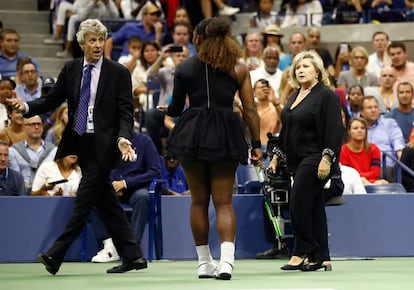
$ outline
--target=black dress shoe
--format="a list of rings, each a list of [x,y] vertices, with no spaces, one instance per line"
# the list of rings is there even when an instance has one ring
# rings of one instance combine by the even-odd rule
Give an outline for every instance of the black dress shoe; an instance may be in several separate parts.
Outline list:
[[[37,257],[40,262],[46,267],[46,269],[50,274],[55,275],[59,270],[61,263],[61,261],[58,261],[52,257],[46,254],[42,253],[40,253]]]
[[[287,271],[298,270],[303,270],[304,263],[306,259],[307,258],[303,258],[303,260],[297,265],[286,264],[280,267],[282,268],[279,269]]]
[[[302,266],[301,270],[306,272],[307,271],[316,271],[319,269],[324,268],[326,272],[327,271],[331,271],[332,270],[332,266],[328,265],[323,265],[323,261],[320,261],[316,262],[310,262],[302,265]]]
[[[122,273],[127,272],[133,270],[138,270],[147,268],[147,261],[145,260],[146,259],[142,257],[132,261],[129,261],[125,259],[123,261],[120,265],[114,267],[107,270],[107,273]]]
[[[278,247],[274,247],[269,249],[264,252],[257,253],[256,255],[256,259],[274,259],[290,257],[288,248],[285,247],[281,249],[276,248]]]

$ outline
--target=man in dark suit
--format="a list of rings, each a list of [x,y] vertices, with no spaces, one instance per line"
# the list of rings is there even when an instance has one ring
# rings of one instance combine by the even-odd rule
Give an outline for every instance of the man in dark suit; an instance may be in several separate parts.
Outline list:
[[[125,161],[135,160],[136,156],[129,140],[133,125],[133,104],[130,74],[126,68],[103,57],[104,44],[107,37],[107,29],[98,19],[88,19],[81,23],[77,35],[77,39],[84,53],[84,58],[76,59],[67,63],[60,73],[56,84],[47,95],[31,102],[25,103],[15,97],[8,102],[17,110],[32,115],[49,111],[57,107],[66,100],[68,104],[68,123],[64,132],[55,158],[59,159],[69,154],[77,154],[82,172],[82,177],[76,199],[72,216],[64,232],[47,252],[38,255],[39,261],[45,265],[47,271],[54,275],[57,273],[68,248],[80,233],[88,218],[91,207],[96,206],[101,217],[107,227],[119,254],[123,258],[121,265],[109,269],[106,273],[121,273],[135,269],[137,270],[147,268],[147,263],[140,248],[135,239],[130,226],[112,186],[109,180],[109,174],[111,170],[121,158]]]

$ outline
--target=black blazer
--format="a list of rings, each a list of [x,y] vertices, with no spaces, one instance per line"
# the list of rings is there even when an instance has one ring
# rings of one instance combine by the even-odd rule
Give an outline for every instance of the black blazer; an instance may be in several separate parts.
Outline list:
[[[112,169],[120,159],[120,153],[117,146],[117,138],[122,137],[130,139],[130,134],[133,127],[133,103],[131,77],[129,71],[123,66],[104,57],[98,84],[94,108],[94,125],[97,157],[100,167],[107,170]],[[77,146],[79,137],[72,129],[76,111],[79,101],[79,94],[82,76],[83,64],[83,57],[67,62],[59,75],[55,87],[51,89],[47,95],[36,100],[28,102],[29,110],[29,115],[34,115],[53,110],[66,100],[68,104],[68,123],[62,137],[55,159],[59,159],[71,154],[77,154],[78,150]]]

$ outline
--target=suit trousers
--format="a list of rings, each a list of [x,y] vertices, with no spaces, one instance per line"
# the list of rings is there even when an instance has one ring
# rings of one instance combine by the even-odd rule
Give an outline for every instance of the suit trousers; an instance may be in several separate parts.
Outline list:
[[[323,185],[325,181],[318,179],[317,173],[320,157],[316,158],[304,158],[297,168],[294,177],[294,183],[291,191],[290,202],[289,206],[291,215],[292,224],[294,231],[294,245],[292,255],[299,256],[307,256],[310,261],[329,260],[328,239],[325,205],[325,199],[323,189]]]
[[[127,218],[120,204],[120,202],[110,182],[109,177],[110,172],[103,169],[106,166],[100,166],[96,153],[96,147],[100,144],[95,144],[94,134],[85,134],[79,137],[78,144],[78,158],[80,167],[82,171],[82,176],[74,206],[72,215],[63,233],[46,253],[62,262],[68,248],[79,235],[88,219],[89,214],[94,206],[95,206],[110,234],[121,258],[129,260],[134,260],[143,256],[142,250],[136,241]],[[113,158],[111,155],[106,158]]]

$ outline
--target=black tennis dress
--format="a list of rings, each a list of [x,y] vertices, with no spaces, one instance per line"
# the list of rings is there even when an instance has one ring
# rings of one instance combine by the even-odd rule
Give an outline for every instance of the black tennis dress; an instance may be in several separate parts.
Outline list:
[[[167,115],[179,117],[178,121],[169,136],[167,146],[168,154],[180,160],[199,160],[209,162],[228,160],[234,160],[244,164],[248,161],[248,148],[245,137],[242,121],[238,114],[233,111],[233,104],[234,96],[239,87],[237,81],[228,73],[218,71],[213,69],[201,61],[196,55],[181,63],[177,68],[174,78],[174,87],[172,101],[168,109]],[[187,95],[189,99],[188,108],[184,109]]]

